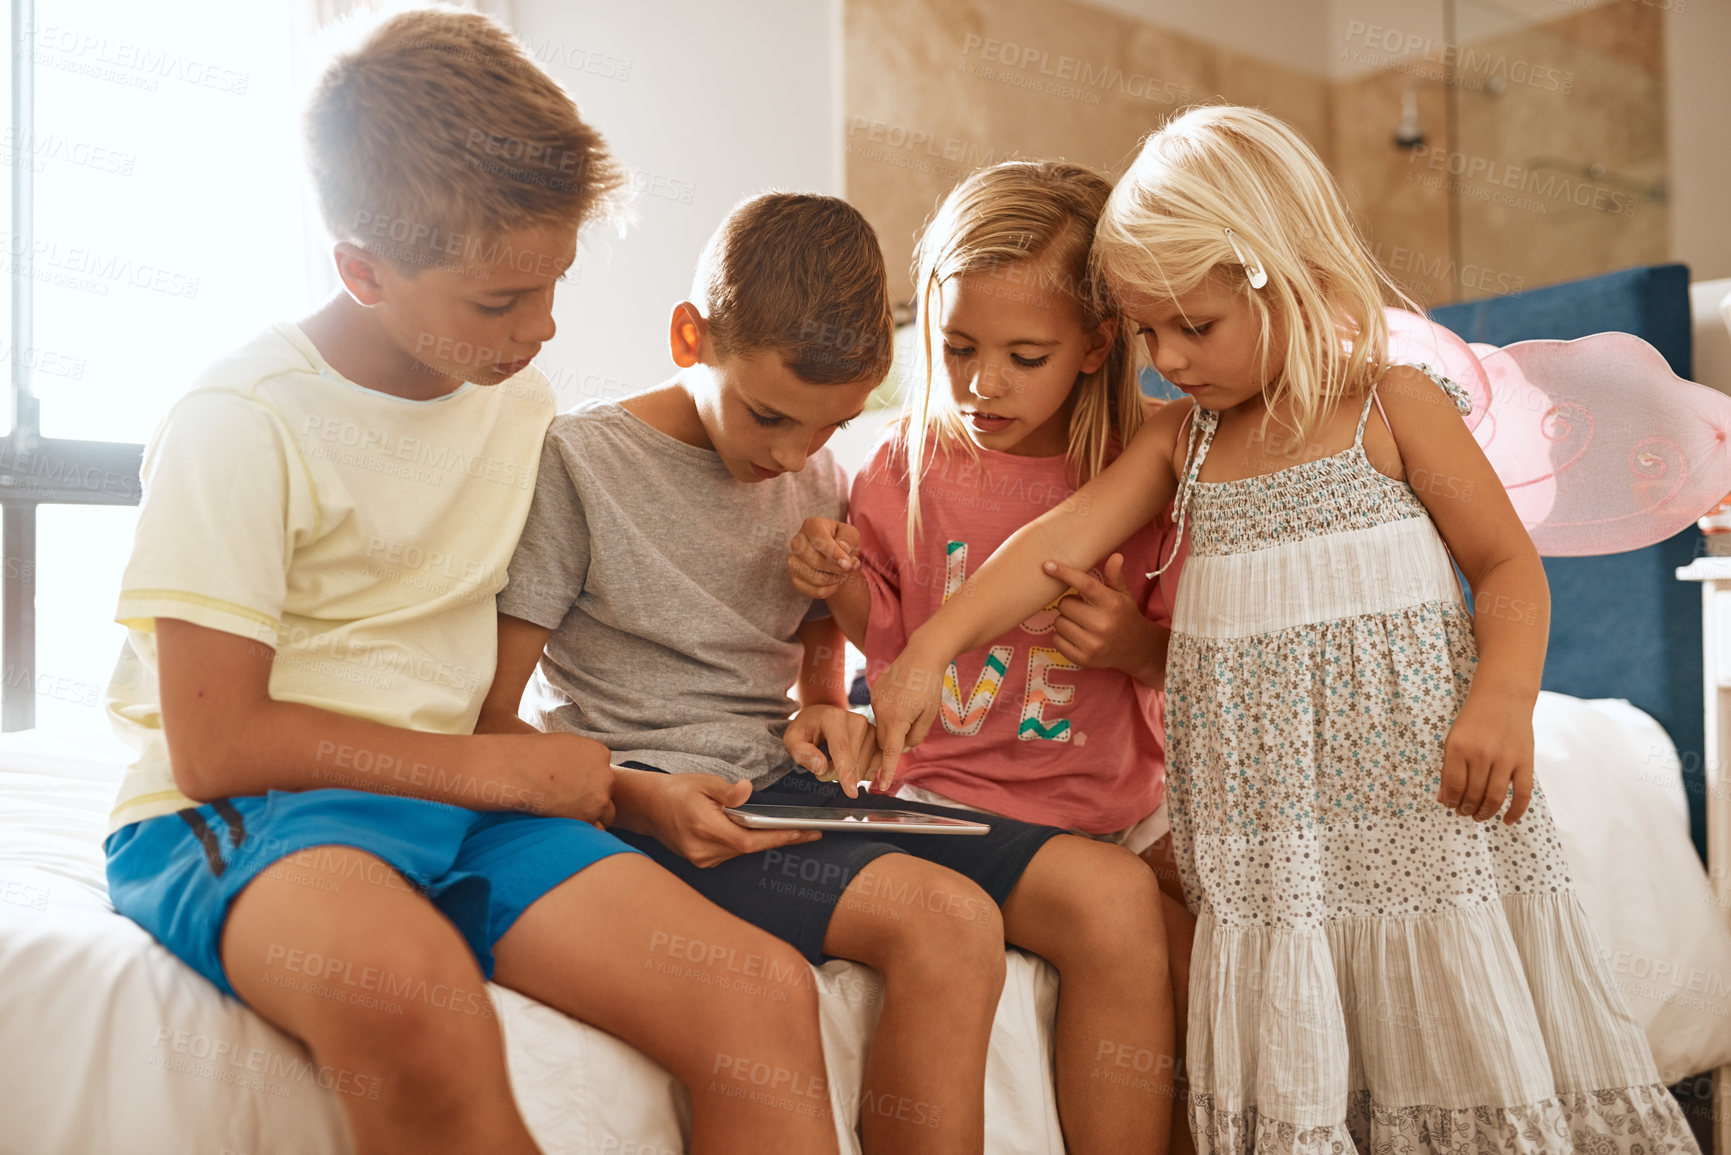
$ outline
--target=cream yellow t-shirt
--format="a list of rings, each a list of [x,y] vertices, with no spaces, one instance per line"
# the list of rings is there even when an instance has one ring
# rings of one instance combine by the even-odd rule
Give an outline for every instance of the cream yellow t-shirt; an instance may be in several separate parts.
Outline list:
[[[298,327],[282,323],[211,367],[169,413],[143,454],[144,499],[115,617],[130,633],[109,687],[107,708],[117,731],[139,754],[122,783],[109,830],[196,805],[176,788],[161,727],[154,624],[166,616],[259,641],[274,650],[270,696],[411,729],[447,733],[471,733],[496,666],[496,600],[531,502],[544,435],[555,410],[554,391],[533,366],[496,387],[469,385],[434,401],[411,401],[361,387],[333,371]]]

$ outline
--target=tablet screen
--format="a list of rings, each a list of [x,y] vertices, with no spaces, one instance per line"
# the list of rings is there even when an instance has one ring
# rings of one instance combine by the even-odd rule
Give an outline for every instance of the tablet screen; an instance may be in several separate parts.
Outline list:
[[[836,829],[851,826],[863,827],[942,828],[959,832],[984,832],[990,828],[985,824],[940,815],[908,810],[805,806],[747,805],[728,809],[728,813],[746,825],[770,825],[793,828],[803,827]]]

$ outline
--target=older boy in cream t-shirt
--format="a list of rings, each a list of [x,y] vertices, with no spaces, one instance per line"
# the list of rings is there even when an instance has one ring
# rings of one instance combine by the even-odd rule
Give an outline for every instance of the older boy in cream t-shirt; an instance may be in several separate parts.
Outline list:
[[[397,15],[325,72],[307,115],[312,166],[344,290],[300,324],[277,326],[216,364],[171,411],[144,456],[145,496],[117,613],[131,633],[111,691],[112,717],[140,754],[122,789],[106,848],[113,903],[212,983],[310,1047],[318,1064],[367,1076],[342,1102],[357,1151],[530,1153],[538,1150],[513,1102],[489,977],[633,1043],[681,1078],[691,1094],[693,1151],[836,1151],[826,1098],[797,1113],[737,1094],[714,1076],[716,1056],[743,1054],[824,1085],[815,996],[809,983],[770,1000],[689,982],[656,968],[655,934],[683,933],[808,975],[797,953],[721,911],[600,828],[614,814],[608,749],[576,735],[473,735],[495,667],[495,599],[529,506],[553,392],[529,362],[551,336],[554,285],[575,258],[577,230],[621,176],[570,100],[496,24],[475,14],[441,10]],[[487,145],[497,139],[537,143],[520,163],[499,163]]]

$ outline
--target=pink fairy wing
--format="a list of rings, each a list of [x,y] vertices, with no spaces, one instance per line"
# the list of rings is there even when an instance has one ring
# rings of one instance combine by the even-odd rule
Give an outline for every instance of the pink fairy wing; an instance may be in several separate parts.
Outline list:
[[[1522,523],[1537,537],[1554,508],[1557,495],[1557,472],[1553,466],[1556,428],[1551,420],[1551,400],[1524,377],[1518,362],[1496,346],[1471,345],[1490,385],[1488,408],[1472,432],[1507,490]]]
[[[1466,344],[1448,330],[1414,314],[1390,310],[1390,362],[1424,364],[1459,381],[1473,401],[1468,425],[1508,492],[1541,555],[1586,556],[1644,548],[1683,530],[1731,491],[1731,397],[1676,376],[1658,351],[1643,340],[1625,333],[1602,333],[1572,341],[1527,341],[1500,348]]]
[[[1731,397],[1676,376],[1660,353],[1642,339],[1623,333],[1602,333],[1572,341],[1528,341],[1509,345],[1491,359],[1507,358],[1550,404],[1543,426],[1551,444],[1548,461],[1556,482],[1556,499],[1541,523],[1530,528],[1540,552],[1552,556],[1588,556],[1643,548],[1681,532],[1731,492]]]
[[[1490,402],[1489,382],[1483,366],[1471,347],[1452,331],[1424,317],[1404,310],[1387,308],[1385,312],[1389,328],[1389,363],[1421,366],[1456,383],[1464,389],[1472,408],[1464,416],[1470,429],[1475,429],[1484,417]]]

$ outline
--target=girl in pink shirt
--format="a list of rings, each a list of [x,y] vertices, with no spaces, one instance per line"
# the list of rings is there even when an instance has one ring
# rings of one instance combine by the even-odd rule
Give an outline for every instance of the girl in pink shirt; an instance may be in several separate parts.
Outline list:
[[[1144,411],[1129,338],[1107,293],[1088,273],[1088,250],[1111,185],[1085,168],[1058,162],[1009,162],[974,173],[950,192],[917,247],[918,362],[907,413],[881,442],[853,483],[848,524],[812,517],[793,543],[790,568],[800,591],[825,600],[847,637],[866,654],[871,681],[902,652],[911,634],[1015,531],[1062,502],[1112,460],[1142,424]],[[1192,919],[1183,907],[1165,836],[1162,690],[1176,565],[1158,583],[1147,578],[1171,544],[1165,519],[1136,531],[1096,574],[1065,569],[1069,592],[987,646],[959,656],[945,674],[940,724],[900,761],[900,796],[994,812],[1121,842],[1148,858],[1162,878],[1174,984],[1181,1022]]]
[[[870,680],[904,649],[908,638],[1010,534],[1065,500],[1109,461],[1142,424],[1143,406],[1128,340],[1106,295],[1087,276],[1086,261],[1096,219],[1111,189],[1104,179],[1076,165],[1010,161],[975,173],[950,193],[917,248],[920,351],[908,413],[876,448],[853,484],[848,525],[816,517],[807,521],[789,559],[795,583],[810,596],[825,598],[845,634],[866,655]],[[1153,583],[1167,524],[1143,526],[1096,574],[1065,574],[1074,591],[990,644],[960,657],[945,676],[941,727],[901,761],[900,783],[927,797],[1134,843],[1139,852],[1154,841],[1145,823],[1162,805],[1161,693],[1175,568]]]

